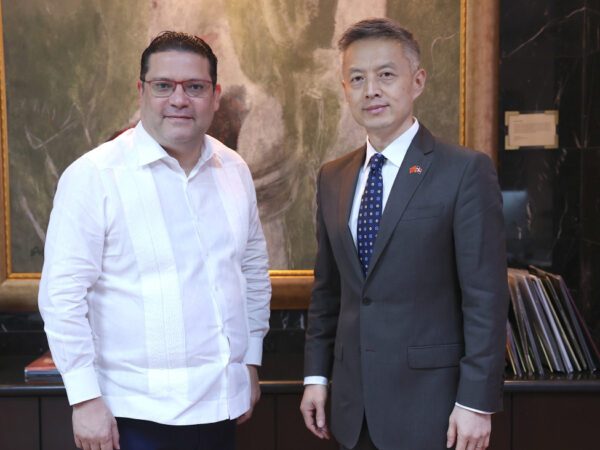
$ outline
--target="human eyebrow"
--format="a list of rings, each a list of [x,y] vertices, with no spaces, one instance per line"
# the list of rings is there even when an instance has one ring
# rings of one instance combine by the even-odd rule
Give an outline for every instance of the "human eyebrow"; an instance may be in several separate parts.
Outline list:
[[[397,68],[396,64],[392,62],[387,62],[383,64],[375,68],[377,69],[374,69],[378,72],[384,70],[396,70]]]
[[[366,70],[356,67],[350,67],[345,71],[349,74],[358,73],[364,73],[365,71]]]

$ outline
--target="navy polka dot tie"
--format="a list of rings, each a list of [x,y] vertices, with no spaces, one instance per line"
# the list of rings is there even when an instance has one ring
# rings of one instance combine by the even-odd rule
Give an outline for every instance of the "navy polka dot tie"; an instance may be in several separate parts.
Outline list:
[[[365,275],[368,271],[370,259],[372,255],[382,213],[383,184],[382,171],[382,167],[386,159],[382,154],[376,153],[371,158],[369,164],[370,170],[361,201],[357,224],[357,244],[360,263]]]

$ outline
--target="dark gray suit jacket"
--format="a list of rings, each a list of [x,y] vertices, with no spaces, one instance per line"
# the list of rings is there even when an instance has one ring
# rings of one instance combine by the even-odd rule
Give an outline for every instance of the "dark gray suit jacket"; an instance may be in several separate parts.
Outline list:
[[[324,165],[318,177],[317,198],[317,229],[318,249],[309,315],[305,356],[305,376],[325,376],[332,380],[331,405],[331,429],[339,442],[350,448],[355,446],[365,415],[373,442],[381,450],[415,449],[432,450],[445,448],[448,419],[456,401],[465,406],[491,412],[501,410],[504,362],[505,328],[508,304],[506,262],[501,197],[493,164],[485,154],[441,143],[422,124],[405,157],[386,204],[368,274],[363,276],[348,222],[358,174],[365,157],[365,147]]]

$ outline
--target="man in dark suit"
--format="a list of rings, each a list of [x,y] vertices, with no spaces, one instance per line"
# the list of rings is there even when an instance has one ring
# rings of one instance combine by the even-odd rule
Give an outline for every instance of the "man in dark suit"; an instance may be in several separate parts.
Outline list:
[[[487,155],[441,142],[413,117],[413,102],[424,90],[426,73],[419,65],[419,48],[411,33],[389,19],[368,19],[352,25],[341,38],[343,89],[354,119],[368,131],[367,145],[323,166],[318,178],[317,209],[318,252],[315,268],[315,280],[309,312],[305,358],[305,389],[301,410],[308,429],[321,438],[330,437],[325,415],[328,379],[332,379],[331,406],[331,428],[343,449],[432,450],[455,446],[461,450],[485,448],[489,445],[492,413],[502,408],[505,326],[508,302],[505,248],[500,194],[494,167]]]

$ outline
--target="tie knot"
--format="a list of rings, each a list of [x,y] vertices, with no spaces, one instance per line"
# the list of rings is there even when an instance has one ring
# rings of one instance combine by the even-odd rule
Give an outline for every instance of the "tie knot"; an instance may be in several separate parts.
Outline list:
[[[384,156],[380,153],[375,153],[371,158],[369,163],[371,170],[381,170],[382,167],[386,160],[385,156]]]

